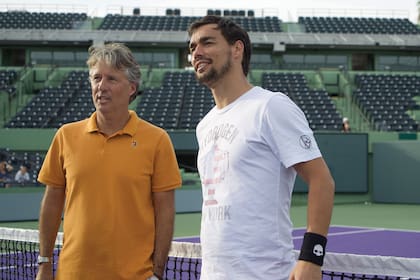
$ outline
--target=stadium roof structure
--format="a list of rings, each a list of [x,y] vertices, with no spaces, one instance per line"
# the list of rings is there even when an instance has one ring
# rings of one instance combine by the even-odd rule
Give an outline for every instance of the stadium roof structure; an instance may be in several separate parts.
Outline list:
[[[37,29],[0,29],[0,42],[3,44],[28,44],[41,43],[46,45],[65,44],[73,44],[73,45],[114,41],[124,42],[129,44],[140,45],[185,46],[189,39],[186,31],[173,31],[115,30],[89,30],[81,29],[63,30]],[[252,44],[272,46],[274,51],[282,52],[289,46],[302,48],[313,47],[318,48],[322,47],[327,48],[370,48],[420,50],[420,34],[352,34],[330,33],[266,32],[249,32]]]

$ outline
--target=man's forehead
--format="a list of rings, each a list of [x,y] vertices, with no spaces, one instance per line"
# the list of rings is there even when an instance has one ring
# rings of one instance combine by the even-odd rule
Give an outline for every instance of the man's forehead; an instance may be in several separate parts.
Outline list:
[[[99,61],[99,62],[92,66],[90,70],[89,69],[90,74],[96,73],[107,72],[119,72],[119,70],[115,68],[111,65],[110,64],[105,62],[106,61]]]
[[[201,26],[194,30],[194,31],[191,37],[196,37],[209,36],[205,34],[212,34],[216,35],[216,34],[220,33],[220,30],[218,29],[216,24],[207,24],[202,26]]]

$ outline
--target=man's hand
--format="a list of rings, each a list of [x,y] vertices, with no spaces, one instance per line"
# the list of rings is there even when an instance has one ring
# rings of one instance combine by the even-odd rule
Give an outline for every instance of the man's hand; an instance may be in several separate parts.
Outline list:
[[[289,278],[289,280],[320,280],[322,279],[322,275],[321,266],[305,261],[298,261],[291,274]]]
[[[52,264],[50,263],[43,263],[38,266],[38,270],[36,280],[53,280],[53,273]]]

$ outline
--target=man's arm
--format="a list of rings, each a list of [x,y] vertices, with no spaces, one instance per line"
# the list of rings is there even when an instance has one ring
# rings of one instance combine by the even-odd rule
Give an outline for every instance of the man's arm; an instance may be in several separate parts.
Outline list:
[[[57,187],[47,186],[41,203],[39,223],[40,252],[40,256],[52,257],[57,233],[60,225],[65,199],[65,188],[61,187]],[[36,279],[39,280],[53,279],[52,268],[52,263],[44,263],[39,266],[38,274]]]
[[[327,235],[331,219],[334,200],[334,196],[335,184],[327,165],[322,157],[313,160],[296,164],[294,167],[300,177],[306,182],[309,187],[307,215],[307,232],[318,234],[326,237]],[[298,261],[291,278],[296,280],[305,279],[321,279],[321,267],[313,263],[306,261]]]
[[[170,190],[172,191],[158,192],[153,193],[153,200],[155,216],[155,245],[153,257],[154,268],[154,274],[160,277],[163,277],[164,270],[166,263],[173,236],[175,215],[175,205],[174,196],[175,190]]]
[[[327,235],[332,215],[332,213],[334,198],[335,183],[323,158],[318,158],[313,160],[295,165],[295,168],[300,177],[309,185],[307,218],[307,231],[317,233],[325,236]]]

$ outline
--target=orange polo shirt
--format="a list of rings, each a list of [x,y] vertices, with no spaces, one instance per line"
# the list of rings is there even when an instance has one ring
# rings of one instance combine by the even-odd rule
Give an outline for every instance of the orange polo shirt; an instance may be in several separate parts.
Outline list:
[[[108,137],[98,131],[95,113],[88,119],[62,126],[56,133],[39,174],[38,180],[45,185],[66,187],[66,199],[63,226],[64,236],[64,246],[60,256],[57,275],[57,280],[92,279],[144,279],[151,274],[155,231],[152,193],[171,190],[179,187],[182,183],[174,150],[168,134],[164,130],[138,118],[134,111],[130,111],[130,118],[124,129]]]

